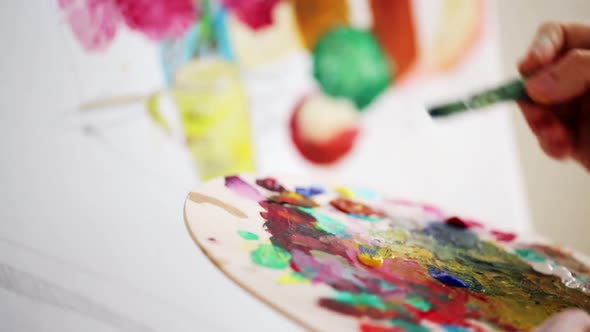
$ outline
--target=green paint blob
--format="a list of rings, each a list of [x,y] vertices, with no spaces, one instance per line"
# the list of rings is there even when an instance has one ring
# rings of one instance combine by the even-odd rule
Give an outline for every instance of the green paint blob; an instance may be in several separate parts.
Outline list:
[[[395,319],[390,322],[395,326],[402,328],[404,331],[409,332],[429,332],[430,330],[424,327],[407,321]]]
[[[536,251],[532,249],[531,249],[520,248],[515,250],[516,254],[523,259],[528,261],[535,262],[542,262],[546,261],[546,257],[540,254]]]
[[[275,246],[271,244],[260,244],[257,249],[251,252],[251,257],[254,263],[258,265],[274,269],[282,269],[287,268],[292,257],[290,253],[283,249],[279,247]]]
[[[314,217],[317,221],[316,228],[336,236],[340,238],[349,238],[352,236],[347,233],[346,226],[342,223],[337,220],[314,209],[310,208],[299,207],[299,209],[309,214]]]
[[[354,306],[364,306],[376,308],[383,310],[386,310],[386,305],[379,296],[371,294],[365,293],[358,293],[358,294],[346,292],[338,292],[334,300]]]
[[[238,229],[238,233],[243,239],[248,240],[258,240],[259,238],[259,236],[258,235],[247,231],[239,230]]]
[[[418,309],[422,311],[427,311],[431,309],[432,305],[426,300],[420,297],[410,297],[405,299],[405,302]]]
[[[371,32],[364,30],[347,27],[341,27],[333,30],[323,36],[318,42],[314,50],[314,76],[317,80],[326,94],[337,97],[344,97],[354,102],[361,110],[367,106],[390,85],[392,80],[390,66],[379,44]]]

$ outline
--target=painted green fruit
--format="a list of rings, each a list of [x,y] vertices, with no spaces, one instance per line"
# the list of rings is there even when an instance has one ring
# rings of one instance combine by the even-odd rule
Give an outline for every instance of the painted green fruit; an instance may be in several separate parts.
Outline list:
[[[326,94],[337,97],[345,97],[353,102],[361,111],[372,102],[389,86],[392,80],[390,65],[377,41],[370,31],[346,27],[341,27],[330,31],[320,39],[314,50],[314,76]]]

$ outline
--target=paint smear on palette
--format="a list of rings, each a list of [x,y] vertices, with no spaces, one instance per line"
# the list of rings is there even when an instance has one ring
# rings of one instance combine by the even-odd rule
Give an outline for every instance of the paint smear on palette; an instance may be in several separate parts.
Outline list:
[[[243,180],[239,177],[235,176],[229,176],[225,178],[225,186],[234,192],[239,195],[258,202],[265,200],[265,197],[255,188]]]
[[[216,206],[224,210],[230,214],[237,217],[242,219],[247,218],[246,214],[237,208],[218,199],[213,197],[194,192],[190,192],[188,196],[189,200],[195,203],[208,203]]]
[[[240,236],[241,237],[246,240],[258,240],[259,238],[259,236],[257,234],[250,232],[242,230],[239,230],[238,233]]]
[[[480,223],[455,217],[445,217],[445,213],[431,205],[385,199],[380,195],[372,195],[373,199],[354,200],[328,188],[312,200],[304,195],[286,191],[268,190],[268,196],[261,198],[254,185],[238,177],[231,177],[225,182],[229,188],[246,187],[250,189],[236,191],[245,199],[261,207],[260,216],[247,221],[251,227],[260,227],[259,245],[251,250],[249,260],[256,266],[285,272],[273,281],[284,287],[311,287],[321,284],[332,288],[332,296],[317,295],[317,305],[324,309],[358,319],[358,329],[362,331],[428,331],[432,326],[444,331],[530,330],[553,314],[572,307],[590,310],[590,270],[570,254],[558,248],[541,244],[520,243],[516,235],[486,228]],[[287,188],[275,179],[271,188]],[[354,214],[374,218],[370,220],[350,216]],[[248,240],[250,235],[238,234]],[[269,185],[258,180],[260,186]]]

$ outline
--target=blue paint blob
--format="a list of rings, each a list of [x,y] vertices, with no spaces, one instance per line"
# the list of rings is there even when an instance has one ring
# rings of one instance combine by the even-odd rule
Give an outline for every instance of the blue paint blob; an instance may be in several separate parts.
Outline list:
[[[430,275],[437,280],[446,285],[454,287],[465,288],[469,288],[469,285],[462,280],[455,276],[443,270],[439,269],[435,267],[431,267],[429,270]]]
[[[471,332],[474,331],[470,328],[461,326],[449,325],[442,325],[443,328],[445,332]]]
[[[296,187],[295,191],[299,194],[306,197],[312,197],[321,194],[325,192],[324,189],[318,186],[310,186],[309,188],[303,187]]]

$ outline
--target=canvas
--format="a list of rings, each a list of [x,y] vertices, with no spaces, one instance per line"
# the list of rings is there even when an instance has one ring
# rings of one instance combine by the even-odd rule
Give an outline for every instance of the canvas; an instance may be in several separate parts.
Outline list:
[[[530,330],[552,315],[571,306],[590,310],[590,272],[584,258],[532,235],[520,235],[487,227],[485,223],[449,214],[433,205],[389,197],[366,188],[346,187],[304,179],[247,175],[221,178],[206,183],[189,194],[185,204],[185,219],[190,234],[203,251],[220,270],[250,293],[309,330],[352,331],[447,331]]]

